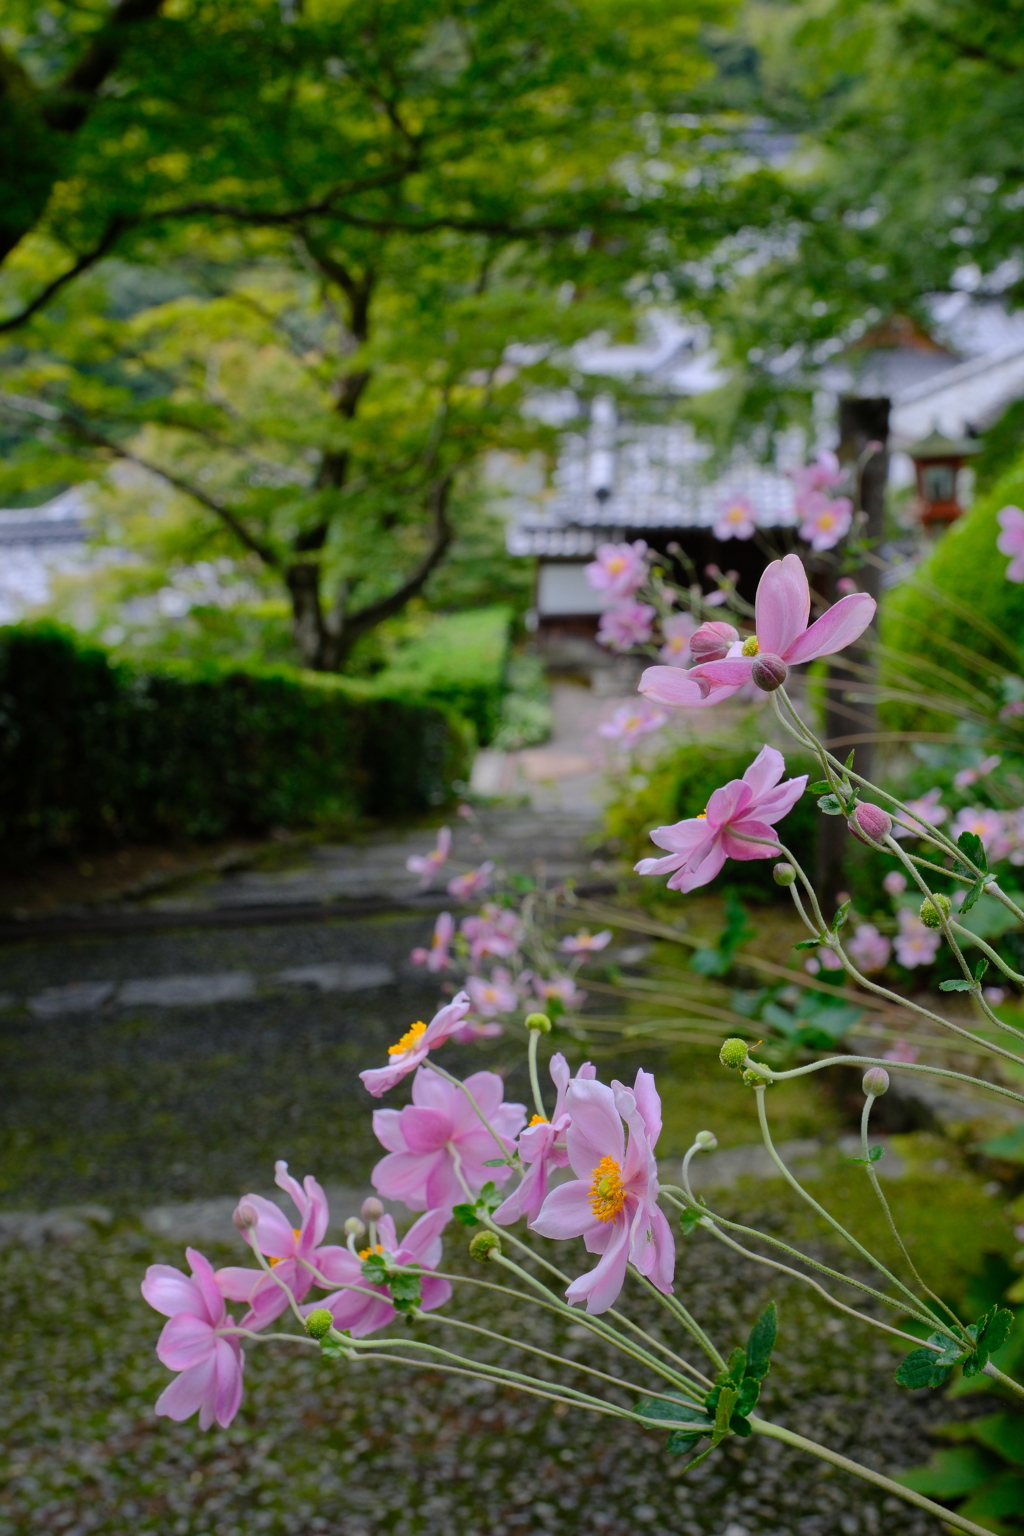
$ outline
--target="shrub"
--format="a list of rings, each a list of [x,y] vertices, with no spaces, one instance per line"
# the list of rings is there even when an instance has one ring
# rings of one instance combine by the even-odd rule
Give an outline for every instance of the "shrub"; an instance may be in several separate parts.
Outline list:
[[[619,794],[609,804],[606,815],[606,830],[632,862],[648,856],[658,856],[660,851],[649,839],[653,828],[700,814],[714,789],[742,775],[760,749],[760,741],[745,747],[732,742],[710,740],[673,746],[640,773],[628,778]],[[805,794],[779,826],[779,835],[808,871],[814,870],[818,815],[815,798]],[[770,896],[778,893],[771,876],[772,861],[731,862],[708,888],[711,893],[729,885],[751,895]],[[813,781],[817,777],[816,762],[807,754],[785,748],[786,779],[807,772]],[[652,887],[664,888],[664,877],[650,881]]]
[[[496,606],[436,617],[416,640],[407,644],[387,668],[374,678],[374,692],[437,701],[457,711],[474,724],[480,744],[489,744],[498,726],[506,684],[512,612],[507,606]]]
[[[241,667],[229,664],[170,664],[144,671],[109,656],[54,625],[0,629],[0,832],[8,859],[117,841],[255,833],[276,825],[421,811],[447,800],[453,780],[466,774],[468,739],[464,724],[439,704],[294,669]]]
[[[1024,635],[1024,584],[1006,581],[1007,558],[996,549],[998,511],[1008,504],[1024,504],[1024,464],[1024,459],[943,536],[912,579],[889,593],[883,603],[881,633],[887,656],[881,673],[884,684],[903,690],[907,689],[908,669],[902,657],[921,659],[910,667],[910,687],[923,695],[949,687],[949,680],[930,670],[935,666],[965,683],[962,694],[965,704],[977,703],[979,688],[988,693],[990,703],[998,697],[994,684],[999,672],[1024,672],[1021,645]],[[922,698],[921,702],[903,701],[884,705],[885,724],[895,730],[940,728],[949,723],[948,710],[944,716],[938,699]]]

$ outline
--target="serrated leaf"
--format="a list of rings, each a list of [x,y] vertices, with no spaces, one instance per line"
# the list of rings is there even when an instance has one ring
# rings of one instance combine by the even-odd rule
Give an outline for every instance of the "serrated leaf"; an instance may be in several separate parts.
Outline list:
[[[818,799],[817,803],[818,807],[824,814],[831,815],[839,815],[844,814],[844,807],[835,794],[829,793]]]
[[[744,1438],[749,1436],[753,1431],[748,1419],[737,1410],[731,1417],[729,1427],[732,1433]]]
[[[732,1422],[734,1426],[737,1416],[746,1417],[752,1410],[758,1401],[761,1387],[760,1380],[753,1376],[746,1376],[740,1385],[739,1394]]]
[[[962,1371],[965,1378],[969,1378],[982,1372],[987,1364],[989,1357],[989,1351],[980,1346],[975,1351],[968,1355],[962,1362]]]
[[[910,1352],[900,1364],[895,1373],[895,1379],[898,1384],[909,1389],[940,1386],[948,1374],[950,1367],[938,1363],[936,1354],[931,1349],[919,1348]]]
[[[970,911],[984,892],[984,881],[979,880],[967,890],[965,897],[959,909],[960,914],[962,915]]]
[[[701,1219],[700,1215],[695,1211],[691,1209],[687,1209],[680,1214],[679,1223],[683,1235],[687,1236],[691,1234],[699,1223]]]
[[[739,1392],[737,1386],[730,1385],[722,1386],[715,1412],[715,1422],[712,1434],[712,1449],[732,1431],[730,1422],[738,1400]]]
[[[972,990],[975,984],[973,982],[962,979],[951,980],[940,983],[940,990],[946,992],[968,992]]]
[[[501,1204],[504,1197],[493,1181],[488,1181],[481,1190],[476,1203],[478,1208],[491,1212]]]
[[[868,1158],[852,1157],[847,1159],[848,1162],[860,1165],[865,1165],[872,1164],[880,1160],[884,1153],[884,1147],[880,1146],[875,1146],[869,1150]]]
[[[976,982],[980,982],[989,968],[989,962],[985,959],[981,959],[976,963],[974,974],[974,978]]]
[[[771,1355],[777,1340],[778,1324],[777,1311],[774,1301],[771,1301],[755,1322],[748,1338],[746,1353],[746,1375],[759,1381],[764,1379],[770,1368]]]
[[[848,899],[838,908],[832,920],[831,931],[837,934],[847,920],[853,903]]]
[[[376,1284],[385,1284],[387,1277],[387,1263],[382,1255],[372,1254],[362,1262],[362,1276]]]
[[[981,872],[987,872],[987,858],[983,842],[977,834],[966,830],[961,832],[957,840],[957,845],[972,864]]]
[[[324,1337],[320,1342],[320,1347],[322,1356],[329,1359],[333,1359],[340,1358],[345,1352],[346,1346],[339,1341]]]
[[[995,1353],[1004,1345],[1014,1325],[1014,1314],[1007,1308],[995,1306],[981,1318],[976,1326],[978,1330],[977,1337],[979,1344],[990,1354]]]
[[[480,1224],[475,1214],[475,1206],[470,1204],[461,1204],[453,1207],[453,1216],[464,1226],[470,1228]]]

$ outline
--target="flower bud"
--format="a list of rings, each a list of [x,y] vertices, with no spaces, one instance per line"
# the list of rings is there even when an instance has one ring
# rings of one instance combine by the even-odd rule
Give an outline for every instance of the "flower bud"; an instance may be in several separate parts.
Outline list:
[[[786,862],[780,862],[773,867],[773,878],[776,884],[783,887],[792,886],[796,878],[796,871],[792,865]]]
[[[742,1080],[745,1085],[752,1088],[771,1086],[771,1079],[758,1069],[756,1064],[751,1064],[742,1074]]]
[[[784,684],[788,675],[788,667],[781,657],[771,653],[761,653],[753,660],[751,677],[756,687],[766,692],[773,692]]]
[[[951,908],[950,897],[943,893],[936,893],[922,902],[919,913],[921,920],[926,927],[932,929],[939,929],[942,924],[942,918],[948,919]]]
[[[892,833],[892,821],[890,816],[879,807],[869,802],[856,804],[848,821],[849,830],[861,841],[876,845]]]
[[[245,1232],[255,1228],[258,1223],[258,1214],[254,1206],[243,1200],[233,1212],[232,1218],[234,1225],[239,1232]]]
[[[471,1257],[481,1262],[487,1262],[493,1257],[500,1256],[501,1252],[500,1238],[493,1232],[486,1230],[475,1235],[470,1241],[469,1250]]]
[[[723,1065],[730,1068],[737,1068],[743,1065],[747,1056],[747,1042],[742,1039],[733,1037],[725,1040],[720,1050],[720,1060]]]
[[[330,1331],[333,1326],[333,1316],[327,1308],[317,1308],[308,1314],[305,1320],[305,1326],[308,1334],[315,1339],[323,1339]]]
[[[690,638],[689,644],[690,652],[695,664],[725,659],[729,649],[739,638],[737,630],[729,624],[721,621],[710,621],[701,625]]]
[[[366,1231],[364,1223],[357,1217],[353,1216],[346,1219],[343,1226],[343,1229],[346,1235],[356,1238],[362,1237]]]
[[[711,1131],[703,1130],[697,1133],[695,1137],[695,1143],[702,1151],[714,1151],[718,1145],[716,1136]]]
[[[368,1197],[361,1205],[361,1215],[364,1221],[371,1222],[376,1222],[381,1220],[385,1213],[385,1209],[381,1201],[376,1197]]]
[[[528,1030],[535,1030],[543,1034],[550,1033],[552,1028],[551,1021],[547,1015],[539,1012],[530,1013],[526,1018],[525,1024]]]
[[[873,1067],[866,1072],[862,1080],[862,1089],[866,1096],[880,1097],[888,1090],[890,1082],[889,1076],[885,1069],[878,1067]]]

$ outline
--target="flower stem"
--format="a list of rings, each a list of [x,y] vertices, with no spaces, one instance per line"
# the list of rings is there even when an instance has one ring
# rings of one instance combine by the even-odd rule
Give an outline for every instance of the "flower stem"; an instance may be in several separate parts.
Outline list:
[[[537,1061],[540,1033],[539,1029],[531,1029],[529,1033],[528,1052],[529,1075],[537,1114],[545,1121],[547,1117],[540,1086]]]

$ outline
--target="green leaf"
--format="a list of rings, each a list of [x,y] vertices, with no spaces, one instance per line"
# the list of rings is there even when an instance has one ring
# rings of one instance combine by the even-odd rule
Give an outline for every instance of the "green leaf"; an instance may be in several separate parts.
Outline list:
[[[989,963],[987,959],[980,959],[975,966],[974,976],[975,982],[980,982],[989,968]]]
[[[983,842],[977,834],[965,830],[961,832],[957,840],[957,845],[972,864],[981,872],[987,872],[987,859]]]
[[[778,1330],[777,1306],[771,1301],[753,1325],[748,1339],[746,1351],[746,1375],[758,1381],[763,1380],[770,1368],[771,1355],[776,1343]]]
[[[508,1165],[508,1158],[495,1158],[493,1159],[485,1160],[482,1166],[489,1167],[499,1167]]]
[[[806,793],[813,794],[819,796],[831,793],[831,786],[827,780],[820,780],[807,786]]]
[[[916,1389],[926,1387],[936,1387],[942,1384],[948,1374],[950,1366],[938,1364],[936,1354],[929,1349],[919,1348],[910,1352],[900,1364],[895,1373],[895,1379],[898,1384],[909,1389]]]
[[[965,897],[959,909],[960,916],[970,911],[984,892],[984,881],[980,880],[967,889]]]
[[[385,1284],[387,1280],[387,1262],[383,1255],[377,1254],[371,1254],[362,1263],[362,1276],[376,1284]]]
[[[735,1411],[730,1418],[729,1427],[732,1433],[744,1438],[750,1436],[753,1431],[748,1419],[739,1411]]]
[[[815,938],[798,941],[794,944],[793,948],[798,951],[805,951],[819,948],[823,940]]]
[[[737,1417],[746,1417],[753,1409],[759,1398],[761,1386],[760,1379],[751,1375],[747,1375],[740,1384],[738,1401],[732,1420],[733,1427],[735,1427]]]
[[[689,1452],[698,1444],[703,1435],[710,1432],[710,1425],[707,1430],[702,1430],[695,1433],[678,1430],[671,1431],[666,1444],[666,1450],[672,1454],[680,1454]]]
[[[501,1204],[504,1197],[493,1181],[488,1181],[481,1190],[477,1200],[477,1209],[481,1208],[489,1212],[493,1211]]]
[[[995,1353],[1004,1345],[1014,1327],[1014,1313],[1007,1308],[995,1306],[981,1317],[976,1325],[978,1343],[990,1354]]]
[[[464,1226],[470,1228],[480,1224],[475,1214],[475,1205],[467,1204],[460,1204],[453,1207],[453,1216]]]
[[[852,904],[851,900],[848,899],[838,908],[832,920],[831,931],[837,934],[847,921]]]
[[[884,1147],[880,1146],[876,1146],[869,1149],[868,1158],[853,1157],[846,1159],[848,1162],[861,1165],[865,1165],[872,1164],[880,1160],[884,1153]]]
[[[975,983],[962,979],[951,980],[940,983],[940,990],[947,992],[968,992],[973,990]]]
[[[730,1384],[722,1386],[715,1412],[715,1421],[711,1439],[713,1448],[731,1432],[731,1420],[740,1393],[736,1386]]]
[[[690,1235],[700,1223],[701,1219],[701,1215],[692,1209],[687,1209],[680,1214],[679,1223],[682,1232],[684,1236]]]
[[[848,770],[852,769],[856,749],[852,748],[845,762],[845,769]]]
[[[545,1010],[549,1018],[553,1020],[561,1016],[565,1013],[565,1006],[561,998],[553,994],[546,998],[544,1004]]]
[[[672,1393],[668,1393],[669,1402],[662,1398],[644,1398],[637,1404],[637,1411],[646,1418],[687,1425],[686,1429],[675,1429],[669,1436],[666,1447],[668,1453],[679,1454],[689,1452],[703,1436],[710,1434],[714,1427],[702,1408]]]
[[[831,815],[841,815],[845,813],[845,808],[835,794],[830,793],[820,797],[817,803],[819,808],[824,814]]]
[[[339,1341],[325,1337],[320,1342],[320,1347],[322,1356],[329,1359],[336,1359],[341,1357],[345,1354],[346,1346]]]
[[[690,959],[689,968],[701,975],[716,976],[724,975],[730,968],[732,962],[729,956],[722,953],[718,949],[702,948],[694,951]]]

